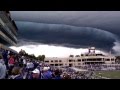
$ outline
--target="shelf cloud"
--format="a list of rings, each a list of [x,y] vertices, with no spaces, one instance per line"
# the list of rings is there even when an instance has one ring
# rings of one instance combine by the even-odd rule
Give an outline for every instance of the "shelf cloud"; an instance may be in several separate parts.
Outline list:
[[[120,54],[119,49],[118,50],[120,43],[120,24],[119,26],[120,20],[120,12],[118,11],[11,11],[11,15],[12,17],[15,21],[19,30],[18,33],[18,44],[17,46],[27,45],[28,44],[32,44],[36,45],[43,44],[58,46],[73,48],[77,49],[81,48],[85,48],[91,46],[93,46],[102,50],[107,51],[114,50],[112,51],[116,54]],[[25,42],[26,40],[26,43],[22,43]]]

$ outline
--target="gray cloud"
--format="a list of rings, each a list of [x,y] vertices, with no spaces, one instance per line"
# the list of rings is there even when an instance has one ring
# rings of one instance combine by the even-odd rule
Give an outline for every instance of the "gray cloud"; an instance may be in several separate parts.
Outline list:
[[[58,45],[62,45],[62,46],[78,48],[83,47],[94,46],[98,48],[104,48],[106,50],[110,50],[110,48],[114,46],[114,42],[117,40],[117,36],[109,32],[102,30],[94,28],[86,27],[77,27],[68,25],[52,24],[46,24],[30,22],[23,22],[17,21],[16,24],[17,24],[20,31],[19,32],[19,39],[23,39],[28,41],[29,42],[34,42],[47,44]]]
[[[114,46],[112,48],[114,54],[116,55],[120,55],[120,41],[116,41],[115,43],[114,41]]]
[[[58,45],[62,46],[78,48],[92,46],[94,46],[101,49],[109,51],[111,49],[115,50],[114,51],[114,53],[119,53],[118,50],[119,43],[120,39],[120,29],[119,31],[120,25],[119,26],[120,20],[120,11],[11,11],[12,18],[15,20],[19,30],[19,37],[18,35],[19,41],[18,46],[24,44],[36,44],[34,45],[41,44]],[[26,42],[26,43],[24,42],[25,40]]]
[[[115,34],[119,34],[120,36],[120,29],[119,31],[120,25],[119,26],[120,20],[120,11],[12,11],[11,14],[14,20],[15,19],[17,21],[27,21],[40,23],[57,24],[63,24],[76,26],[83,27],[89,27],[98,28],[104,30],[106,30],[110,32]]]

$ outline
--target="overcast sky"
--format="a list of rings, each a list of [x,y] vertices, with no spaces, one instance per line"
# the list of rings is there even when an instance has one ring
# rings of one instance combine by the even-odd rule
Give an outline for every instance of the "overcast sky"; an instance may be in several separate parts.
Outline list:
[[[112,50],[114,54],[120,54],[120,42],[119,44],[120,38],[120,24],[120,11],[11,11],[11,15],[12,17],[15,21],[19,30],[18,33],[18,43],[17,47],[11,47],[18,50],[19,52],[18,47],[19,49],[21,48],[25,49],[30,53],[34,52],[35,55],[41,54],[45,54],[48,56],[54,56],[52,55],[59,56],[65,56],[70,54],[71,53],[81,52],[80,48],[86,48],[90,46],[93,46],[103,51],[108,51]],[[28,45],[33,45],[30,49]]]

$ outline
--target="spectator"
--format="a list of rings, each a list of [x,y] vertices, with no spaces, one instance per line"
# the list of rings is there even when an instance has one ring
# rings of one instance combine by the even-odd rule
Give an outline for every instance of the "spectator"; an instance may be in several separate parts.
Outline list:
[[[19,66],[22,67],[23,67],[23,60],[24,56],[22,56],[21,58],[20,56],[19,62]]]
[[[13,68],[15,63],[14,56],[12,54],[9,59],[9,75],[11,75],[11,72]]]
[[[52,79],[52,72],[48,70],[50,69],[48,67],[44,67],[43,69],[43,73],[41,73],[42,75],[42,79]]]
[[[9,60],[9,64],[10,66],[14,66],[15,62],[14,56],[12,56],[14,55],[10,56]]]
[[[25,68],[27,63],[25,57],[23,56],[22,55],[23,63],[23,65]]]
[[[2,55],[7,69],[8,69],[8,51],[7,50],[3,50]]]
[[[30,69],[30,61],[27,61],[27,66],[26,67],[29,72]]]
[[[34,60],[33,65],[34,63],[34,69],[38,67],[39,63],[40,62],[35,62]]]
[[[71,79],[70,75],[66,73],[66,74],[63,75],[63,79]]]
[[[58,68],[56,71],[55,69],[55,79],[61,79],[60,72]]]
[[[12,70],[12,74],[9,79],[23,79],[23,77],[21,73],[21,68],[19,67],[14,67]]]
[[[4,61],[2,55],[0,55],[0,79],[5,79],[7,69],[6,68],[5,62]]]
[[[34,69],[34,65],[32,61],[30,61],[30,70],[33,70]]]
[[[40,79],[40,71],[37,69],[36,69],[32,71],[32,78],[30,79]]]

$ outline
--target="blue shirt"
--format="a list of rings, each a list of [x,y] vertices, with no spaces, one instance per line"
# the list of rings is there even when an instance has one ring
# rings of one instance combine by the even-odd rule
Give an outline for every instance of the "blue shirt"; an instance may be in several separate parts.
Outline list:
[[[52,72],[50,71],[46,71],[48,72],[44,72],[43,75],[43,79],[51,79],[52,77]]]

